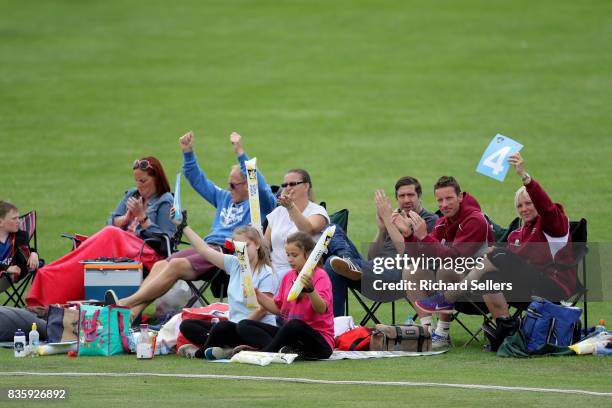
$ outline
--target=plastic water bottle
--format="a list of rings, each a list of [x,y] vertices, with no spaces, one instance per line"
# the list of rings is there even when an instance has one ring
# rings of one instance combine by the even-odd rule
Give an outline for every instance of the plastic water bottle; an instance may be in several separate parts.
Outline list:
[[[136,348],[136,354],[138,359],[152,359],[154,353],[153,346],[152,337],[149,332],[147,324],[140,324],[140,334]]]
[[[600,319],[598,323],[595,327],[595,333],[599,333],[604,332],[606,331],[605,322],[605,320],[604,319]]]
[[[30,332],[29,335],[29,343],[30,353],[34,358],[38,355],[36,350],[40,344],[39,337],[39,333],[37,330],[37,325],[36,323],[32,323],[32,327]]]
[[[26,355],[26,337],[24,332],[20,329],[18,329],[14,337],[14,356],[17,357],[25,357]]]
[[[597,345],[593,352],[593,355],[602,356],[612,356],[612,342],[610,342],[606,344],[601,343]]]

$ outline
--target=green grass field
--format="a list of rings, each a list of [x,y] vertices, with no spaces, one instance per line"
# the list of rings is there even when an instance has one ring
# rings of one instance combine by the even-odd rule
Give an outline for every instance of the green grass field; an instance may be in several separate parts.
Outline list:
[[[431,186],[441,174],[454,175],[498,223],[505,224],[514,218],[513,193],[520,183],[512,173],[503,184],[475,173],[474,168],[492,136],[499,132],[522,142],[527,171],[544,185],[555,200],[563,203],[570,218],[588,218],[590,242],[609,242],[612,226],[607,205],[612,201],[612,145],[610,141],[612,85],[612,4],[605,1],[574,2],[568,1],[436,1],[298,1],[150,2],[88,1],[21,2],[5,0],[0,17],[0,137],[2,148],[0,198],[10,199],[23,210],[36,209],[39,215],[39,252],[48,262],[67,252],[70,244],[58,235],[67,232],[93,233],[101,228],[125,189],[133,184],[130,165],[135,158],[151,154],[160,157],[170,177],[179,171],[182,159],[176,139],[187,130],[194,129],[199,162],[212,180],[223,186],[234,158],[228,138],[231,131],[238,131],[270,183],[279,184],[286,169],[302,166],[311,172],[318,201],[325,200],[330,209],[350,208],[349,236],[360,245],[375,235],[373,190],[383,188],[392,195],[394,181],[402,175],[414,175],[423,182],[425,207],[435,209]],[[421,381],[580,389],[611,392],[612,364],[594,357],[506,361],[481,352],[476,345],[431,358],[325,363],[298,363],[293,366],[265,368],[208,364],[167,357],[144,363],[127,356],[108,359],[52,357],[17,361],[9,351],[0,350],[1,371],[163,372],[277,376],[306,378]],[[261,382],[164,378],[70,378],[9,376],[1,378],[2,387],[27,384],[50,387],[64,385],[71,389],[70,405],[108,406],[112,401],[133,404],[163,400],[172,405],[207,402],[214,406],[281,406],[297,396],[301,405],[370,405],[378,402],[429,405],[438,395],[460,407],[514,402],[527,406],[557,406],[570,397],[559,394],[447,389],[443,388],[276,384]],[[194,229],[205,235],[215,211],[186,186],[182,198]],[[592,303],[591,316],[612,318],[612,304]],[[570,396],[574,400],[595,406],[610,406],[610,398]],[[460,344],[466,337],[455,327],[452,334]],[[475,327],[480,321],[467,319]]]

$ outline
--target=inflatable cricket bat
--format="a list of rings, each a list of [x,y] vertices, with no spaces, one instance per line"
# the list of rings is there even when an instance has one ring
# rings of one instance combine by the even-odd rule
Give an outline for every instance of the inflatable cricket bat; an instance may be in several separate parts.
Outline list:
[[[241,278],[243,294],[247,308],[255,308],[259,307],[253,285],[252,278],[252,273],[249,261],[246,242],[238,241],[233,241],[235,250],[235,254],[239,263],[241,271]]]
[[[315,247],[309,256],[296,279],[287,297],[287,301],[291,301],[296,300],[303,288],[303,285],[301,281],[301,277],[306,274],[312,275],[314,269],[321,257],[327,250],[327,248],[335,232],[335,224],[326,229],[319,239]]]
[[[173,206],[175,210],[174,215],[174,219],[177,223],[182,221],[182,213],[180,201],[180,187],[181,173],[177,173],[176,181],[174,193],[174,199]]]
[[[260,205],[259,198],[256,163],[256,157],[245,162],[247,177],[249,204],[251,219],[251,225],[259,231],[263,237],[263,232],[261,220]]]

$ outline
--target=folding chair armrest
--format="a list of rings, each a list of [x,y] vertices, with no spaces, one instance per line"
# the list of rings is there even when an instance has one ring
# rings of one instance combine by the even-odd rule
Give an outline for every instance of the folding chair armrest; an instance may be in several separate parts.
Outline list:
[[[68,239],[72,241],[72,249],[74,250],[80,243],[84,242],[87,238],[86,236],[79,234],[66,234],[64,233],[60,235],[63,239],[64,238]]]
[[[154,234],[156,235],[142,240],[143,242],[141,246],[138,254],[138,258],[141,258],[142,254],[143,253],[145,244],[149,242],[156,242],[160,240],[166,245],[167,256],[170,256],[172,254],[171,245],[171,241],[169,237],[165,234]]]

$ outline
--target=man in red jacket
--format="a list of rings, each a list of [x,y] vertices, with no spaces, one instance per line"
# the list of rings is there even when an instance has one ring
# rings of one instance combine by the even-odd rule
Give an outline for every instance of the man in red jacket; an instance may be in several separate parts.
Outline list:
[[[413,267],[404,270],[403,278],[408,284],[407,296],[412,304],[438,291],[442,284],[460,282],[465,274],[470,268],[465,268],[484,254],[488,248],[494,241],[493,231],[475,198],[466,192],[462,193],[459,184],[453,177],[442,176],[434,186],[434,194],[440,210],[443,215],[436,223],[431,234],[427,233],[425,221],[413,210],[409,214],[413,232],[406,239],[408,252],[413,259]],[[433,348],[450,347],[449,331],[451,314],[439,314],[437,326],[432,333]],[[432,325],[432,312],[416,309],[422,325]]]

